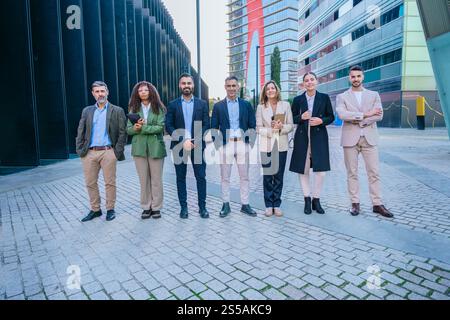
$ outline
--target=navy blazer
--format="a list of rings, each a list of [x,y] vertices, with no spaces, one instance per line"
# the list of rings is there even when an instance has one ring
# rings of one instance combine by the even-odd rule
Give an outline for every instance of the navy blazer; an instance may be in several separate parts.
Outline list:
[[[202,141],[203,148],[207,147],[203,139],[205,134],[210,128],[210,124],[209,109],[208,104],[204,101],[200,99],[194,97],[194,108],[192,124],[192,129],[191,136],[197,141]],[[176,129],[185,129],[185,123],[184,116],[182,108],[182,99],[181,97],[169,103],[165,121],[166,125],[166,130],[171,137]],[[173,149],[179,143],[184,141],[184,135],[175,140],[172,137],[171,147],[169,148]],[[200,137],[200,132],[194,132],[194,122],[202,122],[202,131]]]
[[[245,137],[245,142],[249,143],[253,146],[255,142],[256,138],[256,117],[255,112],[253,108],[250,103],[246,101],[239,98],[239,117],[240,129],[243,130],[244,134],[249,130],[250,130]],[[211,129],[217,129],[221,132],[223,140],[223,145],[226,145],[228,142],[226,132],[231,129],[227,101],[226,99],[225,99],[215,104],[211,120]]]

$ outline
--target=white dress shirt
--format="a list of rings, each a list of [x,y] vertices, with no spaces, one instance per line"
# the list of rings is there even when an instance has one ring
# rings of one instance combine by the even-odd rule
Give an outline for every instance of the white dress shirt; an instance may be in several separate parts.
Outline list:
[[[150,103],[148,106],[146,106],[143,104],[141,105],[144,116],[145,123],[147,123],[148,116],[150,111],[151,105]]]

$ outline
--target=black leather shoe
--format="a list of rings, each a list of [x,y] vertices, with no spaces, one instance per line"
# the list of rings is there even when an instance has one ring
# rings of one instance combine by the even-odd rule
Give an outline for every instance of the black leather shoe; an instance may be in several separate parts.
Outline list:
[[[161,217],[161,212],[159,211],[152,211],[151,217],[154,219],[160,219]]]
[[[246,214],[247,215],[252,217],[256,217],[257,215],[257,213],[249,206],[251,205],[243,205],[241,209],[241,212]]]
[[[228,203],[224,203],[220,213],[220,217],[223,218],[227,217],[231,212],[230,204]]]
[[[142,219],[143,220],[150,219],[152,215],[152,211],[150,210],[144,210],[141,217]]]
[[[209,213],[205,207],[204,209],[200,209],[200,217],[204,219],[208,219],[209,217]]]
[[[304,212],[307,216],[308,215],[312,214],[312,204],[311,197],[305,197],[304,200],[305,203]]]
[[[96,218],[98,218],[102,216],[102,212],[101,210],[97,212],[91,211],[89,213],[86,217],[81,220],[83,222],[87,222],[92,220]]]
[[[186,208],[182,208],[180,214],[180,218],[183,219],[188,219],[188,209]]]
[[[352,203],[352,208],[350,210],[351,215],[354,216],[358,216],[360,213],[360,204],[358,203]]]
[[[314,198],[313,197],[312,204],[312,210],[314,210],[319,214],[325,214],[325,212],[323,208],[322,208],[320,203],[320,199]]]
[[[114,210],[111,210],[107,211],[106,221],[111,221],[115,219],[116,217],[115,212]]]

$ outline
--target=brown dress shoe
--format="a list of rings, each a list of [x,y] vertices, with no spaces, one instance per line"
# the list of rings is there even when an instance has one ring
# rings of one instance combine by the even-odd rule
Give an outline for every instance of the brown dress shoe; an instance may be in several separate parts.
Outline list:
[[[352,216],[358,216],[360,213],[360,204],[358,203],[353,203],[350,212]]]
[[[379,214],[384,217],[388,218],[392,218],[395,216],[383,205],[379,205],[381,206],[374,206],[373,208],[373,212]]]

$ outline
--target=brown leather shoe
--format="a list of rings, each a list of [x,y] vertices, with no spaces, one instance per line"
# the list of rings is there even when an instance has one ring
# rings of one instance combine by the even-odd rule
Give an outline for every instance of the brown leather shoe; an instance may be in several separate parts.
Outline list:
[[[374,206],[373,208],[373,212],[379,214],[384,217],[388,218],[392,218],[395,216],[383,205],[379,205],[381,206]]]
[[[360,204],[358,203],[353,203],[350,212],[352,216],[358,216],[360,213]]]

